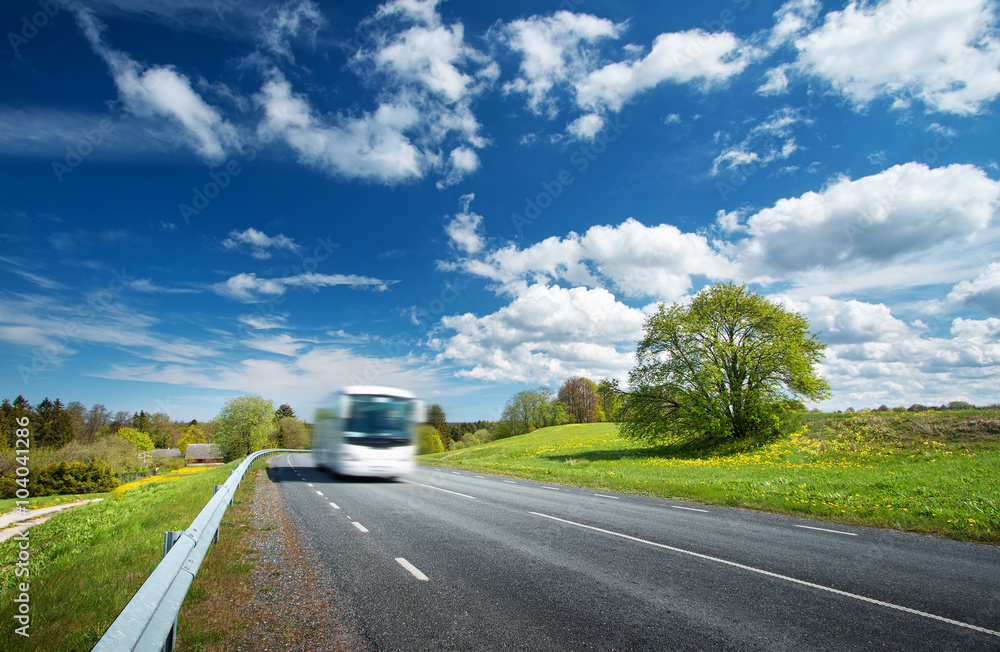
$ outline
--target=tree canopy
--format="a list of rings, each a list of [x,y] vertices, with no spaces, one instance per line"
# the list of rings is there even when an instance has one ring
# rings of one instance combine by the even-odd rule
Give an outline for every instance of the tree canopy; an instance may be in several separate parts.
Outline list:
[[[558,400],[565,405],[565,410],[576,423],[588,423],[604,421],[604,412],[597,385],[590,379],[578,376],[573,376],[565,381],[558,393]]]
[[[624,397],[621,432],[626,437],[655,439],[679,435],[741,438],[774,433],[780,425],[780,416],[786,401],[801,398],[816,400],[829,396],[829,384],[815,373],[814,366],[821,361],[825,345],[809,332],[807,320],[745,287],[732,284],[718,284],[700,291],[688,304],[662,305],[645,323],[645,335],[637,350],[637,364],[629,373],[630,390]]]
[[[136,446],[138,450],[146,451],[154,448],[153,442],[148,433],[139,430],[131,427],[123,427],[116,432],[116,436],[120,437],[131,442]]]
[[[225,400],[224,406],[213,422],[213,440],[219,447],[226,462],[243,457],[255,451],[264,449],[275,429],[275,411],[272,401],[255,395],[245,395]]]
[[[518,392],[508,399],[503,410],[500,423],[502,427],[498,437],[514,436],[526,433],[538,428],[568,423],[570,418],[561,402],[552,401],[552,390],[547,386],[542,385],[534,389],[523,390]]]

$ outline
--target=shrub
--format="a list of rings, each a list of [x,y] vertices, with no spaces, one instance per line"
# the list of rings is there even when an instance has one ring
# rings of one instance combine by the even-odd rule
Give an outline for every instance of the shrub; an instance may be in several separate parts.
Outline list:
[[[438,431],[436,427],[429,425],[423,425],[417,428],[417,442],[418,454],[427,454],[444,452],[445,450]]]
[[[63,461],[55,465],[49,466],[37,473],[29,474],[29,489],[32,496],[43,496],[47,495],[101,493],[112,490],[121,483],[107,464],[98,459],[86,464],[78,461],[69,462]],[[15,498],[17,487],[14,478],[9,475],[0,479],[0,498]]]
[[[140,450],[152,450],[154,447],[152,440],[148,434],[139,430],[129,427],[123,427],[117,431],[116,436],[123,438],[135,444],[136,448]]]

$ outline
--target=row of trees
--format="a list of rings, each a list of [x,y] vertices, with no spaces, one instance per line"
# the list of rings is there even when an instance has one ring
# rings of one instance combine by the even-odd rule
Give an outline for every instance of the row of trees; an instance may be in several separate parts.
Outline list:
[[[496,428],[495,438],[500,438],[527,433],[539,428],[570,423],[589,423],[616,420],[621,412],[621,395],[617,380],[602,380],[596,383],[585,377],[575,376],[566,380],[555,395],[550,387],[544,385],[515,393],[506,403]]]
[[[173,421],[166,413],[155,413],[118,411],[114,414],[102,404],[95,404],[89,409],[76,400],[64,405],[58,397],[54,402],[47,397],[36,406],[32,406],[22,395],[12,400],[5,398],[0,405],[0,450],[13,448],[17,418],[27,417],[31,423],[32,441],[35,446],[59,449],[71,442],[90,444],[116,434],[124,428],[130,428],[144,433],[149,437],[153,448],[168,448],[177,447],[180,441],[187,436],[187,443],[211,441],[211,424],[199,424],[195,419],[189,422]]]

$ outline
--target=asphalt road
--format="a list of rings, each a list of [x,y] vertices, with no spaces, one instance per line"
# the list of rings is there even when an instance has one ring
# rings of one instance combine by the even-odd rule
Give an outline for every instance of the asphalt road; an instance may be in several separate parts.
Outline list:
[[[339,480],[314,467],[308,453],[274,457],[272,475],[285,495],[294,524],[315,549],[321,565],[348,606],[356,629],[374,650],[1000,650],[1000,548],[896,532],[559,486],[447,469],[422,468],[407,482]]]

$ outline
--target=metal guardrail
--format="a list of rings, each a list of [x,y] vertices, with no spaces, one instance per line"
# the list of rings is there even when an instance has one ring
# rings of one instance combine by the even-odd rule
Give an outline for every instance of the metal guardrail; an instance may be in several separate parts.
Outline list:
[[[235,491],[246,471],[254,461],[263,455],[280,452],[310,452],[298,449],[269,449],[254,453],[245,458],[231,474],[225,484],[221,485],[187,530],[182,533],[156,568],[94,647],[92,652],[117,652],[125,650],[150,652],[173,648],[173,634],[177,616],[187,592],[212,542],[216,539],[221,521]]]

